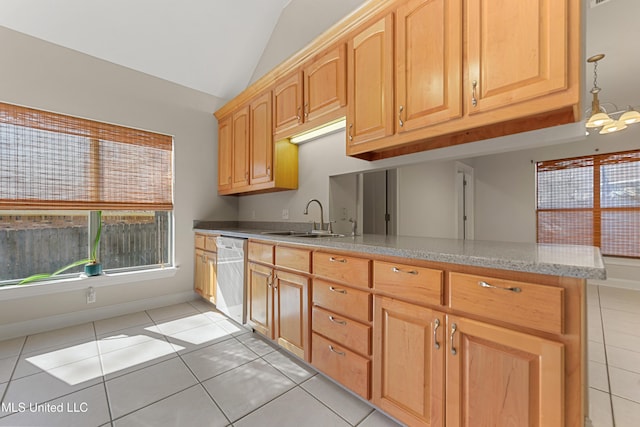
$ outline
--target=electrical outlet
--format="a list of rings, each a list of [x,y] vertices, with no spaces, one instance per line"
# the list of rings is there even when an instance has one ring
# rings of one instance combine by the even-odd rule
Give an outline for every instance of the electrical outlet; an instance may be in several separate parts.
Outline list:
[[[288,220],[289,218],[289,210],[287,209],[283,209],[282,212],[282,219]]]
[[[87,290],[86,294],[87,304],[95,303],[96,301],[96,292],[94,288],[93,287],[89,287]]]
[[[347,221],[348,211],[346,207],[345,207],[343,207],[341,211],[341,220]]]

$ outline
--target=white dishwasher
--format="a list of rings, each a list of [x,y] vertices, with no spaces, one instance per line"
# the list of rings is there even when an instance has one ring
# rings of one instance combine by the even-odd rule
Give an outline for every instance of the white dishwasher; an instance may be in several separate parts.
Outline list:
[[[216,298],[216,308],[228,316],[235,321],[242,325],[246,323],[246,294],[245,271],[246,260],[245,256],[247,243],[247,239],[236,238],[221,236],[217,238],[217,275]]]

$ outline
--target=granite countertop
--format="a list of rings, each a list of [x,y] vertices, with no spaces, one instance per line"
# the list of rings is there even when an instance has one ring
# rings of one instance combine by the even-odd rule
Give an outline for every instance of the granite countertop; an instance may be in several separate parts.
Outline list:
[[[369,235],[337,237],[321,237],[313,238],[262,234],[270,229],[256,229],[230,226],[226,227],[195,223],[194,231],[209,232],[232,237],[251,238],[333,249],[338,249],[376,255],[384,255],[431,261],[475,266],[515,271],[590,279],[606,279],[606,273],[599,248],[589,246],[504,242],[400,236]]]

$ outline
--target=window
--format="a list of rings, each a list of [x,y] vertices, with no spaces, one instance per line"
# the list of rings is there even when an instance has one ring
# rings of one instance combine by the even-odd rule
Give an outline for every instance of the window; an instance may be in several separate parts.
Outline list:
[[[50,273],[79,259],[87,258],[97,227],[96,211],[102,211],[102,234],[98,256],[105,270],[136,269],[172,265],[173,138],[169,136],[7,104],[0,103],[0,284],[10,284],[35,273]],[[82,267],[66,272],[77,276]]]
[[[623,152],[541,162],[537,162],[537,242],[542,243],[561,243],[599,246],[603,255],[625,257],[640,258],[640,151]]]

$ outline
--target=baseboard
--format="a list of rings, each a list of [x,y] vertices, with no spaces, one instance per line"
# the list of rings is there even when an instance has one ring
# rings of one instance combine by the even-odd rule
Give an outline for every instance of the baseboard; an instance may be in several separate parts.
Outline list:
[[[190,301],[196,299],[197,295],[192,291],[188,291],[179,293],[144,299],[108,306],[95,308],[57,315],[4,325],[0,325],[0,340],[14,338],[76,325],[99,320],[133,313],[141,311]]]
[[[591,284],[601,286],[619,288],[636,290],[640,291],[640,282],[636,280],[616,279],[608,279],[606,280],[588,280],[588,283]]]

